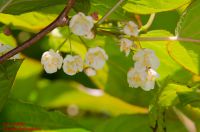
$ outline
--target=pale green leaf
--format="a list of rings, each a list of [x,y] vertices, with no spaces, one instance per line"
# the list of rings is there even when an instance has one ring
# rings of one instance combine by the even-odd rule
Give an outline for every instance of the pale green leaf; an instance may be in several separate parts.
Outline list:
[[[126,11],[138,14],[149,14],[159,12],[167,11],[175,9],[186,4],[190,2],[192,0],[174,0],[176,1],[172,0],[156,0],[152,1],[146,0],[127,0],[127,1],[123,7]]]
[[[200,51],[200,45],[199,43],[185,42],[180,42],[181,45],[170,45],[170,50],[173,58],[181,65],[187,69],[195,74],[200,74],[200,65],[199,61]],[[200,29],[199,24],[200,18],[198,13],[200,12],[200,1],[198,0],[194,0],[190,6],[188,6],[188,7],[181,17],[177,27],[176,32],[177,36],[183,38],[200,39]],[[187,55],[185,59],[184,56],[186,55]],[[181,56],[182,54],[183,56],[182,58]]]

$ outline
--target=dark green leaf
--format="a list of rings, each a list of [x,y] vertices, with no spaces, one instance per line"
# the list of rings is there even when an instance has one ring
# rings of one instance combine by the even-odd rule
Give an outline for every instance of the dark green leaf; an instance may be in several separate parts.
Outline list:
[[[150,125],[149,127],[148,120],[148,116],[144,115],[122,115],[107,121],[98,127],[97,128],[95,131],[96,132],[132,132],[136,131],[145,132],[151,132]]]
[[[6,61],[4,63],[0,64],[0,112],[2,108],[7,99],[10,92],[12,86],[15,79],[15,77],[20,66],[22,62],[22,60],[10,60]]]
[[[196,107],[200,107],[200,93],[194,92],[186,92],[188,93],[181,92],[176,93],[178,94],[179,99],[183,105],[191,104],[192,106]]]
[[[0,114],[1,119],[0,122],[0,126],[3,126],[3,123],[8,122],[8,123],[17,122],[23,122],[24,126],[24,127],[28,127],[37,128],[42,130],[45,129],[49,130],[50,129],[58,129],[71,128],[75,128],[80,127],[76,122],[69,118],[59,112],[49,112],[38,106],[32,105],[33,104],[23,103],[21,102],[16,100],[10,99],[6,104],[1,113]]]

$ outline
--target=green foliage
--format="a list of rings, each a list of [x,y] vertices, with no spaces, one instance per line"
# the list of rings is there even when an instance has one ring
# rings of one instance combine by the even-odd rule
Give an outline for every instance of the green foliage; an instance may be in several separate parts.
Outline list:
[[[3,127],[3,123],[8,122],[23,122],[25,126],[36,128],[44,130],[53,129],[75,128],[81,127],[76,122],[71,119],[68,118],[64,115],[59,112],[49,112],[42,108],[41,107],[19,101],[13,99],[9,99],[5,106],[0,114],[1,120],[0,122],[2,127],[0,127],[1,128]]]
[[[17,29],[22,29],[26,31],[33,32],[37,32],[39,31],[52,22],[56,17],[57,16],[52,14],[47,16],[48,15],[37,12],[30,12],[32,13],[27,13],[20,15],[1,14],[0,15],[0,22],[3,23],[7,25],[11,25],[15,27]],[[44,22],[40,23],[41,19]]]
[[[95,131],[96,132],[123,132],[121,131],[131,132],[140,130],[140,132],[150,132],[151,130],[149,126],[148,125],[148,117],[145,115],[122,115],[107,121],[98,127],[97,128]]]
[[[38,131],[33,131],[36,132],[90,132],[90,131],[82,129],[74,128],[72,129],[66,129],[52,130]]]
[[[146,132],[155,131],[159,132],[166,131],[173,132],[175,131],[186,132],[186,129],[173,112],[173,107],[178,108],[196,123],[197,131],[199,131],[200,103],[199,85],[200,77],[200,65],[199,63],[200,51],[199,43],[189,42],[185,42],[184,38],[189,38],[189,40],[200,39],[199,19],[198,15],[200,11],[200,4],[199,0],[163,0],[126,0],[107,17],[105,21],[100,25],[96,24],[93,30],[95,33],[95,38],[90,40],[71,34],[68,27],[59,27],[55,30],[47,35],[40,41],[32,47],[23,51],[24,61],[20,60],[8,60],[0,65],[0,111],[0,130],[5,122],[24,122],[26,127],[34,127],[39,128],[45,132],[130,132],[137,131]],[[54,0],[0,0],[0,42],[4,44],[15,46],[28,38],[20,33],[30,34],[30,37],[44,28],[54,20],[63,9],[67,1],[63,0],[56,1]],[[149,16],[140,14],[151,14],[156,12],[156,17],[150,28],[146,31],[142,31],[137,37],[131,37],[134,41],[134,43],[144,48],[152,49],[160,61],[160,65],[157,71],[159,75],[154,89],[148,92],[144,91],[140,88],[130,88],[127,82],[127,73],[134,64],[132,57],[136,50],[133,50],[127,58],[120,50],[119,40],[122,36],[122,29],[127,21],[135,21],[138,25],[142,26],[146,23]],[[89,77],[83,72],[72,77],[63,73],[62,69],[56,73],[47,75],[43,70],[40,60],[42,53],[50,49],[56,50],[60,47],[59,52],[64,57],[70,53],[79,55],[84,59],[88,49],[97,46],[101,47],[105,50],[109,57],[104,68],[98,71],[95,76]],[[69,14],[69,19],[78,12],[83,12],[88,15],[96,13],[100,19],[112,8],[116,5],[119,0],[76,0],[75,5]],[[165,38],[166,39],[172,36],[180,14],[182,14],[176,29],[176,35],[182,41],[155,41],[155,39]],[[4,27],[9,27],[12,31],[10,36],[4,34]],[[75,114],[70,115],[71,106],[76,106]],[[61,45],[67,37],[67,41],[61,47]],[[148,37],[149,41],[141,40]]]
[[[175,60],[184,67],[197,75],[200,74],[199,68],[200,69],[199,61],[200,51],[199,44],[194,43],[190,42],[180,42],[181,44],[181,46],[177,45],[174,46],[176,47],[172,47],[172,55]],[[198,0],[196,0],[191,3],[191,4],[186,10],[181,17],[176,30],[177,30],[176,32],[177,36],[182,37],[186,37],[194,39],[199,39],[199,30],[200,30],[198,21],[199,21],[200,18],[198,17],[197,17],[200,10],[199,11],[200,3]],[[180,48],[181,54],[186,55],[187,55],[187,59],[184,59],[180,57],[180,53],[176,53],[178,47],[179,50]]]
[[[177,104],[178,95],[176,95],[180,92],[181,93],[189,93],[193,90],[183,85],[171,84],[169,84],[165,87],[164,88],[159,98],[159,102],[158,100],[159,105],[163,107],[167,107],[175,105],[176,102]]]
[[[149,14],[153,13],[166,11],[175,9],[186,4],[190,2],[190,0],[178,0],[174,1],[168,0],[154,0],[153,2],[148,0],[136,0],[138,1],[132,0],[128,0],[123,7],[126,10],[133,13],[142,14]]]
[[[189,104],[195,107],[200,107],[200,102],[199,104],[200,98],[200,94],[197,92],[192,91],[190,92],[185,92],[187,93],[182,92],[178,92],[178,96],[182,104],[185,105]]]
[[[9,60],[0,65],[0,87],[1,85],[0,90],[0,110],[1,110],[8,97],[12,86],[15,79],[15,77],[20,66],[22,62],[22,60],[18,60],[12,61],[14,60]]]

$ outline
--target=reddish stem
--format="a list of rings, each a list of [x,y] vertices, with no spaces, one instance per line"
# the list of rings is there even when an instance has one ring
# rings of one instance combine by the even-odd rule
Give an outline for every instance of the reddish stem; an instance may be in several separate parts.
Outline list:
[[[69,20],[67,16],[69,12],[73,6],[75,2],[75,0],[68,0],[68,2],[65,8],[64,9],[56,19],[57,20],[55,20],[49,25],[42,30],[33,37],[26,41],[21,45],[13,49],[0,57],[0,63],[1,63],[15,55],[29,47],[34,44],[42,38],[47,34],[57,27],[62,26],[64,26],[68,24]]]

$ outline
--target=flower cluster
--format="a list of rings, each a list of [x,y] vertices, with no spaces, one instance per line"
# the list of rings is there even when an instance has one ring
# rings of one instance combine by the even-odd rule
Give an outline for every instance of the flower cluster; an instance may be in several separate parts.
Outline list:
[[[141,87],[143,90],[148,91],[154,88],[156,78],[160,77],[159,76],[157,72],[155,70],[158,68],[159,64],[159,60],[155,54],[153,50],[147,49],[140,49],[139,51],[134,54],[133,59],[135,62],[135,63],[134,67],[130,69],[127,75],[129,86],[132,87],[136,88]]]
[[[96,48],[90,48],[86,54],[85,61],[78,55],[72,56],[73,55],[68,55],[63,59],[61,55],[57,52],[56,52],[51,49],[50,50],[43,53],[41,60],[41,62],[46,72],[52,74],[50,73],[55,73],[56,71],[62,67],[64,72],[69,75],[74,75],[79,72],[82,72],[84,69],[85,73],[89,76],[93,76],[96,75],[96,70],[103,68],[104,65],[106,60],[109,58],[103,49],[99,47],[94,47]]]
[[[94,37],[94,32],[93,34],[92,29],[94,25],[94,21],[92,17],[90,16],[85,16],[85,14],[81,12],[77,13],[79,14],[74,15],[70,21],[69,25],[70,29],[75,35],[82,36],[88,39],[93,39]]]
[[[136,88],[141,87],[143,90],[148,91],[154,88],[156,78],[160,77],[159,76],[157,72],[155,71],[159,66],[159,60],[153,51],[149,49],[136,49],[137,51],[133,56],[133,61],[135,61],[135,63],[134,67],[129,70],[127,74],[127,80],[129,84],[130,87]],[[122,38],[120,41],[120,51],[126,52],[125,53],[127,57],[133,48],[137,48],[137,47],[132,40],[126,38]],[[128,35],[129,36],[134,36],[132,37],[138,36],[139,32],[138,26],[132,21],[130,21],[124,26],[123,30],[124,34]]]
[[[1,56],[6,53],[13,49],[13,47],[9,45],[5,45],[0,43],[0,56]],[[20,59],[20,55],[18,54],[16,54],[16,55],[10,58],[11,59]]]
[[[121,52],[125,52],[126,56],[128,56],[132,48],[136,47],[135,46],[134,42],[131,40],[126,38],[122,38],[120,41],[120,50]],[[126,35],[131,36],[137,36],[139,32],[138,26],[132,21],[129,21],[125,26],[123,29],[123,31]]]

